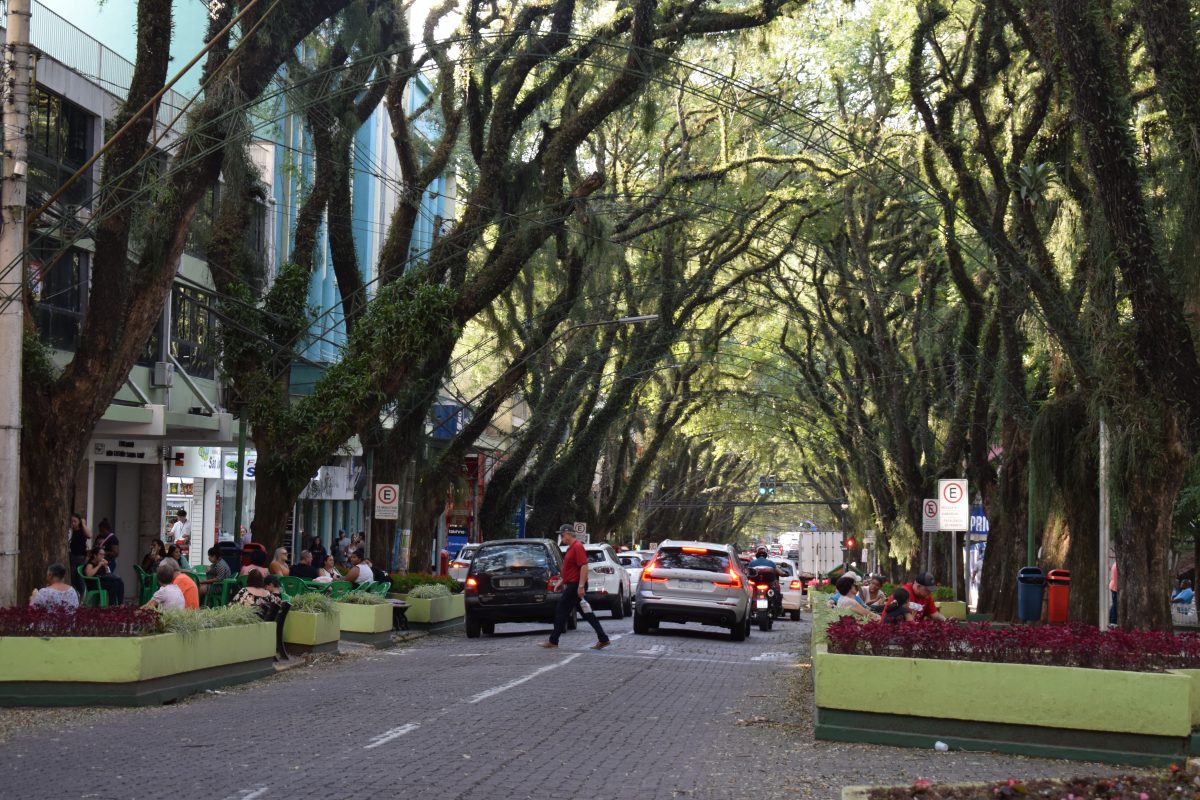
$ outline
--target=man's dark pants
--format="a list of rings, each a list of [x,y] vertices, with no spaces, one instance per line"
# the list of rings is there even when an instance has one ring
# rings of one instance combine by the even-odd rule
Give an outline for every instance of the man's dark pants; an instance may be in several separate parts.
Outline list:
[[[562,634],[566,631],[568,619],[572,611],[578,608],[581,599],[578,594],[578,583],[565,583],[563,587],[562,594],[556,610],[554,631],[550,638],[550,643],[557,644]],[[609,638],[605,633],[594,613],[580,615],[593,627],[599,641],[606,642]]]

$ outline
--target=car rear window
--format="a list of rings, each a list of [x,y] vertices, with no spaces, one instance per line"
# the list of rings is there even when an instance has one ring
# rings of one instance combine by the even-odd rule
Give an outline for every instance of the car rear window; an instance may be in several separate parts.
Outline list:
[[[526,569],[546,569],[551,566],[548,553],[544,547],[533,543],[527,544],[515,543],[481,548],[473,559],[472,570],[477,573],[490,573],[504,571]]]
[[[587,553],[589,563],[598,563],[605,562],[606,560],[604,552],[599,550],[589,550]]]
[[[721,551],[707,550],[702,553],[689,551],[677,548],[660,548],[656,556],[656,562],[658,567],[666,569],[681,569],[725,573],[730,569],[730,559],[727,553]]]
[[[618,556],[619,560],[622,565],[627,567],[634,566],[640,566],[642,562],[641,559],[636,556]]]

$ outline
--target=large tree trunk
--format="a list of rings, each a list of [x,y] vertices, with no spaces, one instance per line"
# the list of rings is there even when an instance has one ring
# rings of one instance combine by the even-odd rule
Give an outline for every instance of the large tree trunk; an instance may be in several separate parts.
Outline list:
[[[292,513],[298,498],[304,487],[304,481],[297,485],[291,482],[278,471],[273,469],[276,445],[272,442],[262,437],[255,439],[257,455],[254,515],[250,527],[254,541],[261,543],[270,551],[285,545],[284,538],[288,515]]]
[[[1027,476],[1029,452],[1027,436],[1014,419],[1006,416],[1002,424],[1003,463],[995,487],[985,486],[983,494],[985,506],[989,511],[989,530],[979,591],[978,612],[992,614],[995,621],[1013,621],[1017,616],[1017,572],[1025,563],[1027,523]]]
[[[1169,566],[1169,558],[1175,505],[1179,490],[1185,479],[1190,461],[1181,436],[1181,421],[1175,413],[1166,411],[1162,422],[1156,450],[1157,458],[1143,458],[1135,476],[1127,482],[1122,493],[1128,513],[1127,523],[1117,526],[1118,602],[1118,623],[1124,627],[1163,630],[1170,630],[1172,625],[1169,604],[1170,590],[1173,586]],[[1152,428],[1148,426],[1137,426],[1131,436]]]
[[[83,456],[80,433],[63,424],[49,405],[29,404],[23,412],[20,509],[21,523],[18,535],[19,549],[17,599],[26,598],[34,589],[43,585],[47,566],[55,562],[69,564],[67,553],[66,522],[74,509],[70,509],[72,483]]]

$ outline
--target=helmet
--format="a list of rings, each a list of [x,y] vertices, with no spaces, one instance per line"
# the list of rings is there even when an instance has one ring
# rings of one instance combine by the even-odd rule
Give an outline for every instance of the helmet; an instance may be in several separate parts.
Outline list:
[[[764,558],[768,557],[768,552],[767,548],[763,547],[759,547],[756,551],[755,555],[760,558]]]

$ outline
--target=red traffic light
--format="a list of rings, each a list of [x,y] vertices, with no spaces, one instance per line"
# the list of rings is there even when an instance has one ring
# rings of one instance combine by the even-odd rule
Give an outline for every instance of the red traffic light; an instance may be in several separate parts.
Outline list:
[[[849,537],[843,541],[843,547],[846,549],[854,549],[857,545],[856,541],[854,537]]]

